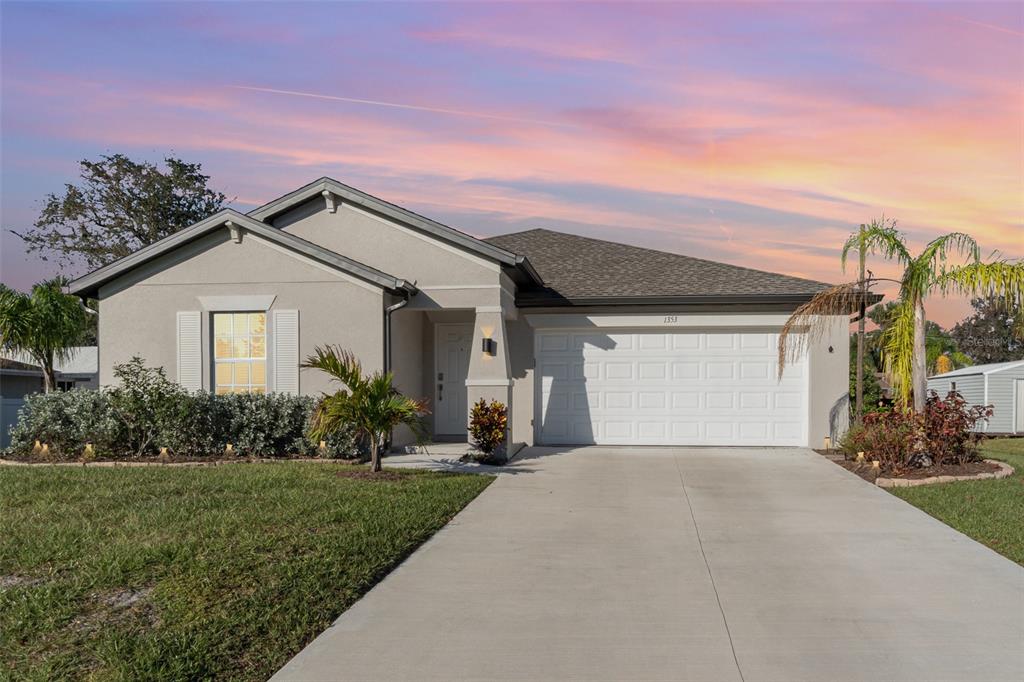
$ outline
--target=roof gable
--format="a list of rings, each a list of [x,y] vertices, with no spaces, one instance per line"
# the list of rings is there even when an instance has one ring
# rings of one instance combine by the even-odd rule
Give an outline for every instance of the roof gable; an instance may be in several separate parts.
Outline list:
[[[353,260],[300,238],[262,223],[232,209],[224,209],[210,217],[71,282],[68,287],[70,293],[81,296],[96,296],[100,287],[129,272],[201,237],[231,225],[253,233],[292,252],[390,291],[415,291],[415,287],[404,280]]]
[[[488,238],[488,242],[528,256],[545,282],[543,290],[522,295],[522,302],[529,305],[609,302],[671,302],[682,300],[698,302],[731,299],[751,301],[801,302],[830,287],[824,283],[671,253],[543,229],[542,228]]]
[[[540,278],[527,258],[520,254],[507,250],[499,245],[475,238],[465,233],[327,177],[323,177],[247,213],[251,218],[269,224],[274,218],[303,203],[321,196],[331,195],[429,235],[499,263],[522,270],[528,280],[535,284],[541,284]]]

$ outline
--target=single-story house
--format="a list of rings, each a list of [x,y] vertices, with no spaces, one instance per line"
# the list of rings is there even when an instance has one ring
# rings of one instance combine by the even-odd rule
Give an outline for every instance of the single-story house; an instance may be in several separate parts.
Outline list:
[[[1024,433],[1024,360],[970,366],[933,376],[928,378],[928,389],[943,397],[955,390],[970,404],[993,406],[993,416],[986,422],[980,422],[975,430],[995,434],[1007,434]]]
[[[42,370],[31,357],[23,353],[0,353],[0,448],[8,447],[9,443],[9,431],[16,423],[26,395],[43,391],[44,384]],[[75,388],[96,388],[98,384],[98,348],[93,345],[73,348],[67,360],[54,363],[58,390],[69,390]]]
[[[324,374],[299,367],[317,345],[336,344],[354,351],[368,370],[390,369],[400,390],[431,403],[430,429],[435,440],[466,439],[468,410],[478,398],[497,399],[510,406],[510,450],[526,444],[712,445],[815,446],[846,428],[848,391],[848,316],[835,316],[828,332],[778,379],[776,354],[779,331],[790,313],[828,285],[805,279],[542,229],[480,239],[325,177],[244,214],[230,208],[70,283],[71,293],[99,299],[100,384],[111,383],[113,367],[138,354],[189,389],[215,391],[273,391],[315,395],[333,389]]]

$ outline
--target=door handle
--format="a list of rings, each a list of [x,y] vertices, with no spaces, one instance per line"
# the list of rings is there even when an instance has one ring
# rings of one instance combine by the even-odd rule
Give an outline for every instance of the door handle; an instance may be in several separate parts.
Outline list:
[[[443,400],[443,384],[438,384],[438,400],[439,402]]]

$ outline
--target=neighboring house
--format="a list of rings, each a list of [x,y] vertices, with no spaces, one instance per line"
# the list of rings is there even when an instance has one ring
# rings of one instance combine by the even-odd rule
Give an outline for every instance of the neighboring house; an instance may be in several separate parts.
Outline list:
[[[26,354],[0,353],[0,448],[7,447],[9,443],[9,431],[15,424],[26,395],[43,391],[43,374],[39,366]],[[73,388],[96,388],[98,384],[98,350],[96,346],[74,348],[71,355],[66,362],[57,362],[55,367],[58,390],[69,390]]]
[[[970,404],[993,406],[993,415],[988,421],[979,423],[975,430],[996,434],[1024,433],[1024,360],[970,366],[928,378],[928,389],[943,397],[951,391],[957,391]]]
[[[138,354],[189,389],[317,394],[335,389],[319,371],[300,371],[299,365],[317,345],[334,344],[354,351],[369,371],[390,367],[402,392],[429,400],[434,439],[466,439],[468,408],[480,397],[510,404],[510,445],[513,450],[524,444],[735,445],[815,446],[846,428],[848,383],[848,317],[835,315],[833,328],[777,379],[777,335],[790,312],[827,286],[814,281],[540,229],[481,240],[325,177],[245,214],[228,209],[71,283],[70,292],[99,299],[100,384],[111,383],[113,367]]]

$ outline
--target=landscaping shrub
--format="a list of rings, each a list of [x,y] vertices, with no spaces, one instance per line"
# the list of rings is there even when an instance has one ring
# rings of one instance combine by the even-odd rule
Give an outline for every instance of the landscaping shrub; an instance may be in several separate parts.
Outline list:
[[[496,401],[487,402],[482,398],[472,407],[469,431],[473,444],[484,454],[485,458],[492,458],[505,441],[507,429],[507,408],[503,403]]]
[[[973,430],[977,422],[991,416],[993,408],[967,404],[959,393],[952,392],[945,398],[940,398],[933,390],[927,399],[924,412],[918,414],[902,410],[866,414],[861,425],[852,427],[841,440],[840,448],[848,458],[853,458],[857,452],[865,452],[867,460],[878,460],[883,473],[899,475],[910,469],[939,465],[955,465],[975,461],[978,457],[978,443],[982,436]]]
[[[87,442],[93,442],[96,457],[118,459],[158,454],[160,447],[167,447],[172,455],[184,457],[222,457],[226,444],[230,442],[239,457],[272,457],[290,455],[340,457],[357,456],[360,450],[352,428],[342,428],[326,439],[323,453],[308,431],[315,401],[312,397],[277,394],[238,394],[214,395],[204,391],[189,393],[167,379],[162,369],[146,367],[141,359],[137,358],[114,369],[120,385],[109,389],[56,392],[27,396],[17,426],[12,430],[10,454],[29,457],[36,439],[49,445],[51,459],[68,460],[79,459]]]
[[[879,460],[882,471],[889,473],[901,473],[906,469],[915,441],[915,426],[913,416],[908,412],[899,410],[871,413],[864,415],[861,425],[855,425],[845,434],[840,443],[840,448],[849,459],[855,457],[857,452],[864,452],[869,460]]]
[[[958,392],[950,392],[945,399],[940,399],[935,391],[931,391],[926,403],[926,407],[921,419],[926,443],[925,450],[936,464],[960,464],[978,460],[978,445],[983,435],[973,430],[979,421],[986,420],[994,414],[992,406],[969,405]]]
[[[119,432],[119,425],[115,420],[109,405],[109,396],[107,392],[81,389],[62,392],[41,393],[26,396],[17,424],[11,431],[11,450],[24,455],[30,454],[36,440],[48,444],[50,457],[57,460],[78,458],[82,453],[86,443],[91,442],[97,455],[110,452]]]

